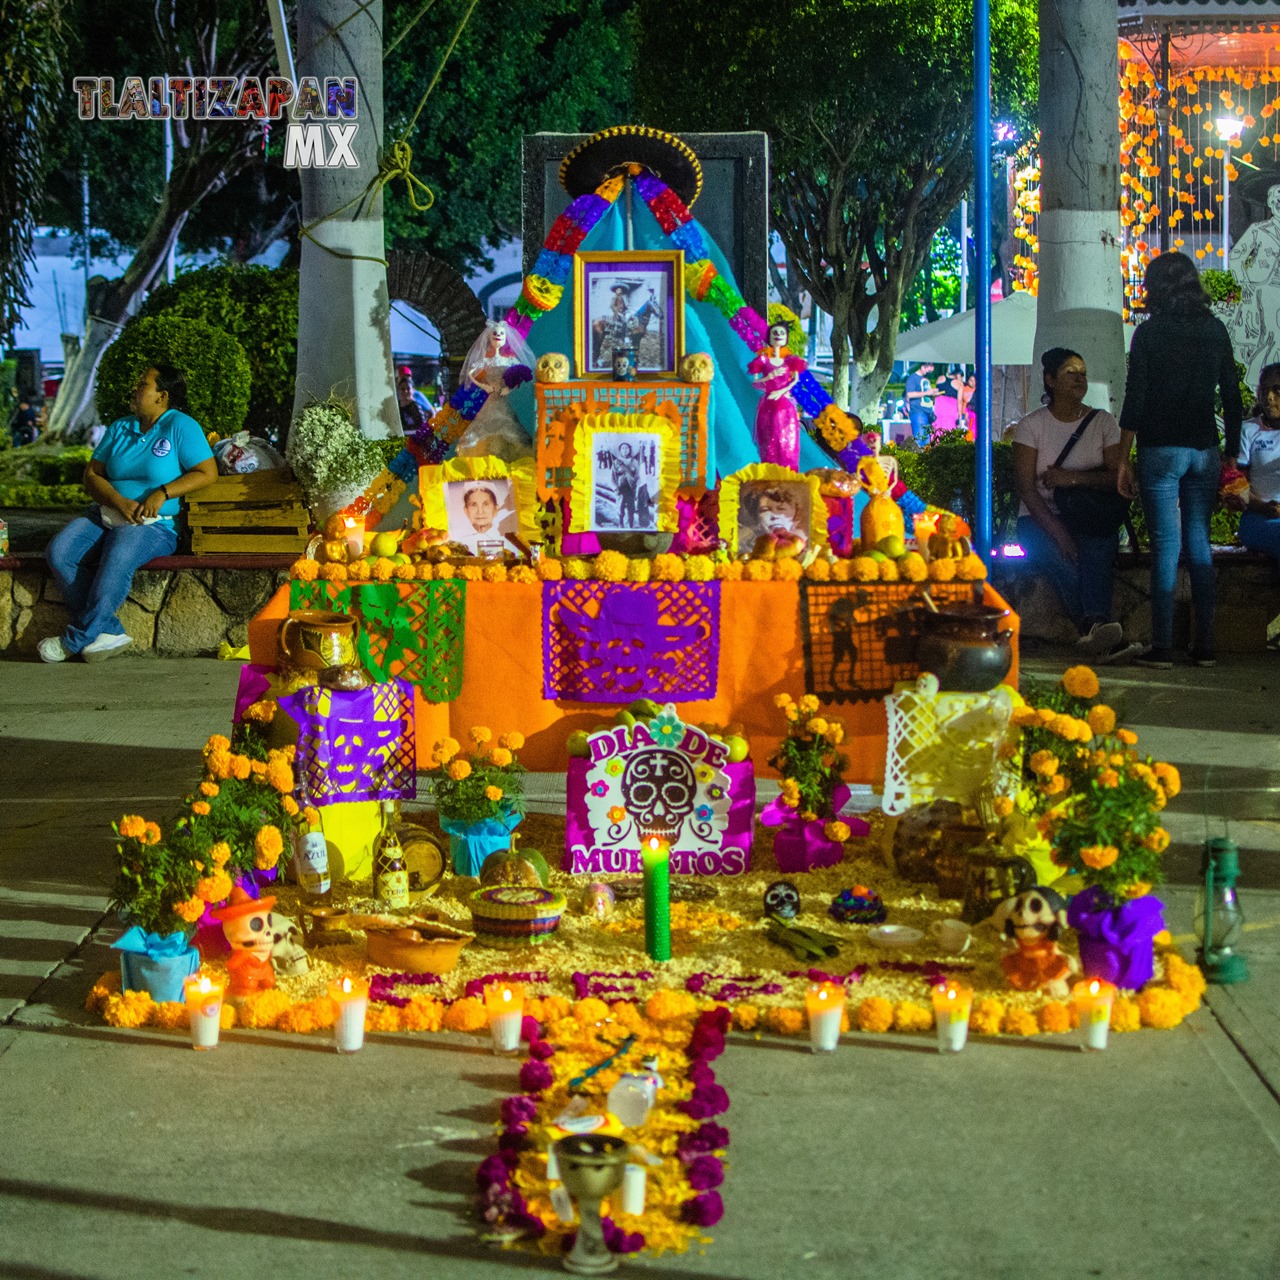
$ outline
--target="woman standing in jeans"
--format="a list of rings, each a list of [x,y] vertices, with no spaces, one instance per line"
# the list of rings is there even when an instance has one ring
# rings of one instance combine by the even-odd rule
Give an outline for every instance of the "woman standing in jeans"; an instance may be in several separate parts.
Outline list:
[[[1173,665],[1173,599],[1180,548],[1187,561],[1195,625],[1190,658],[1197,666],[1214,667],[1214,574],[1209,537],[1210,517],[1216,497],[1221,464],[1215,412],[1215,392],[1221,391],[1227,457],[1236,458],[1240,444],[1242,402],[1231,341],[1223,323],[1213,315],[1193,260],[1182,253],[1161,254],[1148,265],[1145,275],[1146,308],[1150,318],[1136,329],[1131,345],[1125,401],[1121,417],[1121,460],[1117,486],[1124,497],[1141,496],[1151,543],[1151,647],[1135,662],[1165,670]],[[1137,445],[1136,482],[1129,452],[1135,438]]]

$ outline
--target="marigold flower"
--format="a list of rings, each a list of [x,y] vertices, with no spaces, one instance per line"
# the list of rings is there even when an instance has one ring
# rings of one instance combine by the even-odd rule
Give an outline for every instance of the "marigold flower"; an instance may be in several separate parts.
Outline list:
[[[1058,772],[1060,762],[1055,754],[1047,750],[1042,749],[1035,752],[1028,762],[1032,772],[1042,776],[1050,776]]]
[[[490,757],[493,764],[499,767],[507,767],[512,763],[513,759],[512,753],[508,750],[502,747],[497,747],[492,750]]]
[[[894,1030],[905,1033],[924,1032],[930,1030],[934,1024],[933,1010],[911,1001],[903,1001],[894,1006]]]
[[[1015,708],[1011,717],[1011,724],[1018,728],[1025,728],[1039,723],[1038,713],[1034,708],[1025,705]]]
[[[1148,986],[1136,997],[1142,1024],[1155,1029],[1169,1029],[1180,1024],[1184,1017],[1183,1002],[1178,992],[1168,987]]]
[[[1113,1002],[1110,1024],[1110,1030],[1119,1033],[1138,1031],[1143,1023],[1137,1001],[1124,995],[1118,995]]]
[[[280,830],[273,825],[268,824],[260,828],[255,838],[254,844],[256,857],[254,862],[263,870],[274,866],[283,850],[283,840]]]
[[[806,1014],[800,1010],[778,1006],[767,1009],[765,1016],[766,1028],[781,1035],[798,1035],[804,1030],[806,1023]]]
[[[503,797],[504,792],[501,788],[494,785],[488,785],[485,790],[485,795],[487,799],[493,802],[500,801]]]
[[[1007,1008],[1001,1023],[1001,1033],[1010,1035],[1032,1036],[1039,1033],[1040,1027],[1035,1014],[1025,1009],[1017,1007]]]
[[[1067,779],[1061,774],[1056,773],[1041,783],[1040,789],[1047,796],[1056,796],[1067,790]]]
[[[798,721],[800,714],[798,707],[790,705],[784,708],[784,714],[789,722],[794,723]]]
[[[607,582],[619,582],[624,580],[627,572],[628,558],[625,554],[614,550],[603,550],[596,556],[593,567],[593,575],[597,580]]]
[[[318,809],[309,805],[303,809],[303,816],[307,823],[314,826],[320,824],[320,817]]]
[[[225,901],[231,894],[233,885],[230,877],[225,871],[219,870],[213,874],[197,881],[196,888],[196,895],[206,903],[219,903]]]
[[[827,729],[823,735],[830,744],[834,746],[838,746],[843,742],[845,729],[840,721],[830,721]]]
[[[208,772],[213,778],[226,779],[231,776],[231,757],[228,751],[213,752],[207,757],[206,764]]]
[[[788,694],[784,692],[775,695],[773,700],[775,706],[779,709],[783,709],[789,706],[793,703],[793,698]]]
[[[118,825],[119,835],[124,838],[135,839],[140,839],[145,832],[146,822],[140,815],[124,815]]]
[[[559,560],[547,557],[542,557],[536,567],[537,577],[543,581],[560,581],[563,577],[563,567]]]
[[[200,783],[199,788],[200,792],[205,796],[210,798],[215,797],[219,794],[220,788],[217,783],[207,780]]]
[[[818,711],[820,705],[819,700],[815,695],[807,694],[801,697],[798,703],[799,708],[802,713],[807,715],[811,715]]]
[[[207,801],[194,801],[191,806],[192,812],[198,816],[207,816],[210,812],[210,806]]]
[[[230,741],[226,736],[219,734],[209,736],[203,749],[204,755],[208,755],[218,752],[229,752],[231,746]]]
[[[1036,711],[1036,718],[1040,727],[1049,728],[1059,718],[1059,713],[1050,708],[1041,708]]]
[[[296,801],[289,794],[282,797],[282,807],[287,816],[292,817],[296,817],[299,812],[299,807]]]
[[[726,560],[715,563],[715,576],[717,580],[728,581],[741,581],[744,574],[744,562],[737,560]]]
[[[1106,735],[1112,733],[1116,724],[1116,718],[1114,710],[1104,704],[1098,704],[1089,710],[1087,718],[1090,727],[1096,735]]]
[[[451,737],[447,737],[435,743],[433,750],[433,758],[440,765],[446,764],[456,756],[461,749],[460,743]]]
[[[200,920],[203,915],[206,904],[205,900],[197,894],[188,899],[175,904],[173,909],[175,914],[186,923],[195,923]]]
[[[651,576],[658,581],[683,581],[685,574],[685,563],[677,554],[663,553],[653,557],[651,565]]]
[[[1014,805],[1011,798],[1004,796],[997,796],[993,802],[993,812],[997,818],[1003,818],[1009,816],[1013,811]]]
[[[243,714],[243,719],[263,723],[270,723],[274,718],[277,708],[277,703],[272,699],[262,699],[250,705]]]
[[[826,823],[824,827],[824,833],[828,840],[839,843],[843,843],[849,840],[851,836],[851,828],[843,822],[837,820]]]
[[[1062,1033],[1071,1030],[1071,1021],[1070,1010],[1068,1006],[1059,1002],[1049,1002],[1040,1009],[1039,1016],[1040,1029],[1047,1033]]]
[[[266,762],[257,760],[250,760],[250,771],[253,776],[258,777],[265,777],[267,770],[267,766]]]
[[[1113,769],[1107,768],[1099,771],[1097,778],[1099,785],[1105,788],[1116,788],[1119,784],[1119,774]]]
[[[470,775],[472,771],[470,763],[464,759],[460,759],[452,762],[448,767],[449,776],[456,781],[463,781]]]
[[[983,997],[975,1002],[971,1013],[970,1024],[971,1030],[977,1034],[993,1035],[999,1033],[1005,1014],[1005,1006],[1001,1001],[993,997]]]
[[[306,582],[317,580],[321,566],[317,561],[307,558],[301,558],[293,563],[290,570],[291,576],[295,579]]]
[[[1170,799],[1177,796],[1181,789],[1180,773],[1176,767],[1168,763],[1160,762],[1154,765],[1154,773],[1163,785],[1165,791]]]
[[[482,746],[490,741],[493,736],[492,731],[486,727],[480,726],[471,728],[469,735],[472,741],[477,747]]]
[[[231,854],[230,846],[225,842],[217,842],[208,850],[208,856],[215,867],[221,868],[229,861]]]
[[[773,577],[775,581],[786,582],[795,582],[800,580],[804,571],[800,560],[793,558],[778,560],[773,563]],[[882,573],[889,569],[893,569],[892,562],[887,562],[881,566]]]
[[[828,727],[828,723],[824,718],[818,717],[814,717],[807,722],[806,726],[806,730],[810,733],[816,736],[820,736],[824,735]]]
[[[751,582],[763,582],[772,580],[774,571],[774,562],[759,560],[747,560],[742,567],[745,580]]]
[[[238,780],[246,780],[251,774],[251,763],[247,757],[242,755],[230,755],[229,760],[229,771],[232,777]]]
[[[861,1000],[857,1010],[857,1023],[860,1030],[867,1032],[880,1033],[886,1032],[893,1026],[894,1010],[892,1003],[887,999],[872,996]]]
[[[160,827],[154,821],[146,821],[144,831],[140,838],[141,843],[154,846],[160,842],[162,836]]]
[[[1126,728],[1122,728],[1117,731],[1117,736],[1121,742],[1128,746],[1132,746],[1136,744],[1138,740],[1137,734]]]
[[[1082,664],[1068,669],[1062,677],[1062,685],[1066,692],[1074,697],[1086,700],[1096,697],[1100,689],[1098,678],[1092,669]]]
[[[1112,845],[1091,845],[1081,848],[1080,857],[1085,864],[1094,869],[1101,870],[1114,864],[1119,855],[1118,849]]]
[[[1157,827],[1143,839],[1143,845],[1150,851],[1158,854],[1163,852],[1168,848],[1170,841],[1170,833],[1162,827]]]
[[[525,744],[525,736],[517,731],[513,731],[501,736],[498,740],[499,746],[514,752],[523,748]]]

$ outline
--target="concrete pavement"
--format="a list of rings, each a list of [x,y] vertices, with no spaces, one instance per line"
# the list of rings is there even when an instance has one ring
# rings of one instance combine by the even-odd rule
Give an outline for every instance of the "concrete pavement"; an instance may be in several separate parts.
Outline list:
[[[161,813],[191,784],[205,736],[225,728],[237,676],[236,664],[125,658],[95,667],[0,664],[0,1036],[0,1277],[200,1277],[499,1276],[547,1270],[545,1261],[479,1246],[471,1217],[474,1166],[491,1148],[497,1100],[515,1088],[515,1064],[496,1059],[473,1037],[373,1037],[361,1055],[341,1059],[323,1042],[271,1033],[233,1032],[215,1054],[192,1054],[184,1037],[110,1030],[77,1012],[88,984],[112,962],[94,931],[105,912],[110,820],[129,808]],[[1255,886],[1280,884],[1277,664],[1269,655],[1206,671],[1107,673],[1107,689],[1123,685],[1144,746],[1181,765],[1187,787],[1169,811],[1180,823],[1170,864],[1182,885],[1164,891],[1174,932],[1188,932],[1203,815],[1229,814],[1243,849],[1252,983],[1223,991],[1176,1031],[1115,1037],[1107,1054],[1087,1056],[1050,1038],[976,1043],[952,1060],[910,1037],[848,1037],[836,1055],[816,1059],[795,1042],[735,1037],[717,1072],[732,1097],[725,1217],[703,1255],[643,1259],[625,1268],[653,1276],[942,1278],[1139,1277],[1269,1280],[1280,1275],[1280,1225],[1273,1210],[1280,1169],[1280,893]]]

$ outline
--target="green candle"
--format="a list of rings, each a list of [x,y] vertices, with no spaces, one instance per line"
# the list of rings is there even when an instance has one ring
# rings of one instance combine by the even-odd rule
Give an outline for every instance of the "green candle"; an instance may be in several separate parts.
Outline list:
[[[671,957],[669,875],[669,863],[670,847],[668,842],[657,836],[646,836],[642,842],[643,881],[644,886],[646,950],[650,958],[656,961],[668,961]]]

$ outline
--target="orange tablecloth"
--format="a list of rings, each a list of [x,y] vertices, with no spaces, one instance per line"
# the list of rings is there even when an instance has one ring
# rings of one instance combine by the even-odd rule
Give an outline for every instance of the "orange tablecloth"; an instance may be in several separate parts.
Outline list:
[[[619,707],[542,699],[541,583],[467,583],[463,687],[460,696],[449,704],[431,704],[416,695],[419,767],[427,767],[432,744],[447,734],[464,741],[471,726],[484,725],[499,733],[517,729],[527,737],[520,761],[534,772],[566,770],[565,739],[575,729],[591,730],[611,719]],[[680,704],[681,715],[690,722],[743,723],[756,767],[771,774],[766,762],[780,742],[782,719],[772,699],[783,691],[798,699],[805,692],[798,584],[723,582],[718,693],[716,699]],[[888,726],[882,701],[838,705],[828,709],[846,723],[847,781],[879,785],[883,777]],[[252,661],[275,666],[277,629],[288,612],[289,587],[282,586],[248,627]],[[1018,617],[1011,610],[1004,628],[1012,631],[1013,665],[1006,682],[1016,687],[1018,676]],[[1007,609],[1006,601],[987,583],[986,603]]]

